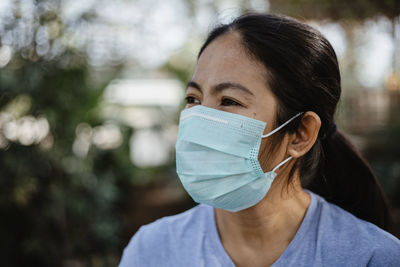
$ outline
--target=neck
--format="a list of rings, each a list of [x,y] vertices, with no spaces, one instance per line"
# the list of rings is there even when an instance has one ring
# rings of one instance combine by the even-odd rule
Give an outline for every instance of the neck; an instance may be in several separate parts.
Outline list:
[[[296,174],[288,187],[284,179],[275,179],[270,189],[265,197],[256,205],[247,209],[234,213],[219,209],[215,209],[217,227],[224,247],[229,246],[230,242],[239,243],[249,249],[261,250],[265,248],[270,248],[271,244],[280,246],[286,248],[295,235],[304,217],[310,201],[310,197],[301,187],[299,176]]]

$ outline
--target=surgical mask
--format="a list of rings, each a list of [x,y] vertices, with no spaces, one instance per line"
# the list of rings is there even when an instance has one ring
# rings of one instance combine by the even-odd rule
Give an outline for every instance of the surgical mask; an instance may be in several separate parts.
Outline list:
[[[183,110],[180,117],[178,138],[175,146],[176,150],[176,165],[177,173],[185,189],[195,202],[209,205],[213,207],[235,212],[248,208],[258,203],[267,193],[276,175],[276,170],[292,158],[289,157],[276,166],[272,171],[264,173],[258,160],[258,156],[261,140],[275,133],[302,113],[296,115],[280,126],[267,134],[262,135],[267,123],[244,116],[198,105],[191,108]]]

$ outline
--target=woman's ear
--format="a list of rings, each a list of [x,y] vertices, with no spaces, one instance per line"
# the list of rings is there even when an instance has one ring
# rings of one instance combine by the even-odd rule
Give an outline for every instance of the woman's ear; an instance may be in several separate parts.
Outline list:
[[[295,158],[298,158],[304,155],[309,151],[316,141],[318,137],[319,132],[321,125],[321,121],[319,116],[315,112],[309,111],[302,116],[302,119],[300,125],[298,129],[294,134],[290,135],[290,139],[288,149],[288,154]]]

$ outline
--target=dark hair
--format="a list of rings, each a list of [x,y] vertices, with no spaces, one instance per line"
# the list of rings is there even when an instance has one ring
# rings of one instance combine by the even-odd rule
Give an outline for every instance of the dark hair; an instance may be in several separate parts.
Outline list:
[[[239,34],[241,43],[248,55],[265,66],[267,73],[266,81],[279,102],[275,124],[280,125],[299,112],[312,111],[319,115],[322,122],[319,137],[310,151],[298,160],[291,171],[290,180],[295,170],[299,170],[302,186],[322,196],[329,201],[339,206],[360,218],[371,222],[388,231],[390,221],[389,210],[385,196],[376,178],[366,162],[340,131],[336,130],[334,115],[341,93],[340,74],[337,58],[333,48],[320,32],[309,26],[294,19],[279,15],[250,13],[239,17],[230,23],[218,26],[211,32],[199,52],[199,57],[207,46],[218,37],[230,32],[235,32]],[[301,117],[293,121],[272,140],[276,143],[287,132],[295,132],[300,125]]]

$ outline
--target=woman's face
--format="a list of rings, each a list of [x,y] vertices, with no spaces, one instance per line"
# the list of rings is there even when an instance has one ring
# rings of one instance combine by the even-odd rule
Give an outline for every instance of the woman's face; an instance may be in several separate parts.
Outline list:
[[[233,32],[219,37],[208,45],[200,56],[194,73],[192,79],[188,84],[186,94],[187,103],[186,108],[189,108],[195,105],[200,105],[224,111],[238,114],[266,122],[267,124],[264,134],[270,132],[273,128],[277,107],[277,100],[268,87],[266,78],[268,73],[265,67],[247,55],[240,43],[239,37],[238,33]],[[269,171],[284,158],[284,155],[276,160],[276,154],[272,160],[266,160],[266,156],[269,152],[266,148],[269,144],[268,138],[262,140],[259,156],[259,160],[264,171]],[[280,152],[278,149],[277,154],[285,152]]]

